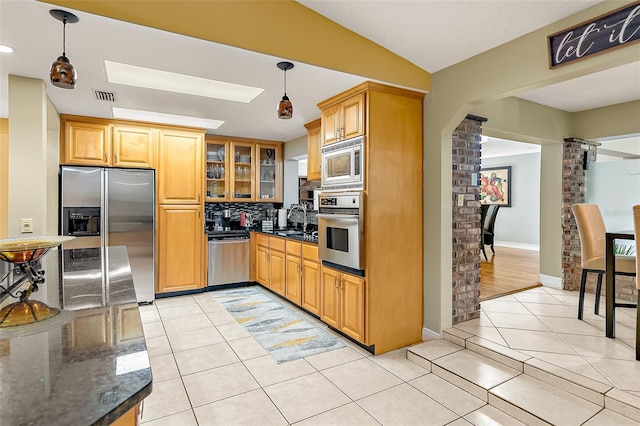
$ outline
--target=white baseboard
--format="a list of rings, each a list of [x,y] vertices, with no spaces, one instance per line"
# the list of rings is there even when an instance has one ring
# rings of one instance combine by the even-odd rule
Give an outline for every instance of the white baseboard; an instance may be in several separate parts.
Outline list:
[[[502,241],[496,241],[495,240],[494,245],[499,247],[503,247],[519,249],[535,251],[539,251],[539,245],[535,244],[530,244],[514,242]]]
[[[556,289],[562,289],[562,279],[561,277],[557,277],[540,274],[539,275],[539,280],[543,285],[544,286]]]
[[[423,327],[422,332],[422,340],[424,341],[426,340],[439,339],[441,338],[441,334],[427,328]]]

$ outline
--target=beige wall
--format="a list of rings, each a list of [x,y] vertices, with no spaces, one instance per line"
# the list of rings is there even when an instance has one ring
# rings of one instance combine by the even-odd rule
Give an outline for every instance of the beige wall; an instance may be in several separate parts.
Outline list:
[[[58,235],[58,208],[58,182],[57,175],[59,154],[57,130],[60,124],[54,124],[57,113],[48,99],[43,80],[9,75],[9,137],[10,141],[9,150],[10,159],[9,168],[9,181],[8,236],[17,236]],[[22,234],[20,228],[20,218],[31,218],[33,222],[33,234]],[[54,122],[49,126],[50,121]]]
[[[8,186],[9,176],[8,172],[9,168],[9,128],[8,119],[0,119],[0,238],[6,238],[8,234]]]
[[[611,106],[593,109],[573,114],[572,121],[573,136],[582,139],[594,139],[635,134],[640,134],[640,101],[634,101]]]
[[[307,154],[307,135],[300,137],[286,142],[284,146],[284,160],[290,160],[296,157],[302,156]]]

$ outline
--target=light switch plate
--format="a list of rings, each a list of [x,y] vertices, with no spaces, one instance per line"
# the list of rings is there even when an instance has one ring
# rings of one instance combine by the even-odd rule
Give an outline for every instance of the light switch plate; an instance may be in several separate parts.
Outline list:
[[[464,206],[464,194],[457,194],[457,206],[461,207]]]
[[[33,223],[32,218],[22,218],[21,221],[21,232],[24,233],[32,233],[33,231]]]

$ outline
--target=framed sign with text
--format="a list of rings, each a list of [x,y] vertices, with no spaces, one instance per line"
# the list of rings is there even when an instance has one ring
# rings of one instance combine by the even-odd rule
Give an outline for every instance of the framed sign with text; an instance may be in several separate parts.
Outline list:
[[[565,30],[559,32],[548,37],[550,68],[554,68],[609,49],[618,48],[640,41],[640,1],[636,1],[628,5]]]

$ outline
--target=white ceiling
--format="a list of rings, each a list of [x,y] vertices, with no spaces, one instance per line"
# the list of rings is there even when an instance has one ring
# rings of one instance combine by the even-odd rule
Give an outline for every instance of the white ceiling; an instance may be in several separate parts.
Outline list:
[[[278,120],[274,109],[282,94],[283,76],[275,63],[288,58],[278,58],[75,11],[81,22],[67,26],[67,55],[78,71],[79,77],[76,90],[54,88],[48,81],[48,68],[62,51],[62,24],[47,13],[53,6],[33,0],[0,0],[0,42],[18,49],[14,54],[0,56],[0,117],[8,117],[7,75],[12,74],[42,79],[46,84],[48,96],[61,113],[111,118],[111,106],[226,120],[224,126],[208,133],[282,140],[289,140],[306,134],[303,123],[319,117],[318,102],[366,80],[361,77],[298,63],[287,74],[287,93],[294,104],[294,119]],[[596,4],[597,0],[494,0],[344,1],[298,0],[303,4],[404,57],[427,71],[434,72]],[[249,104],[218,100],[106,83],[104,75],[103,59],[258,87],[267,89]],[[640,98],[639,64],[633,64],[520,95],[525,99],[573,112]],[[116,105],[93,99],[91,89],[117,92]],[[452,22],[457,22],[454,32],[446,32]]]

